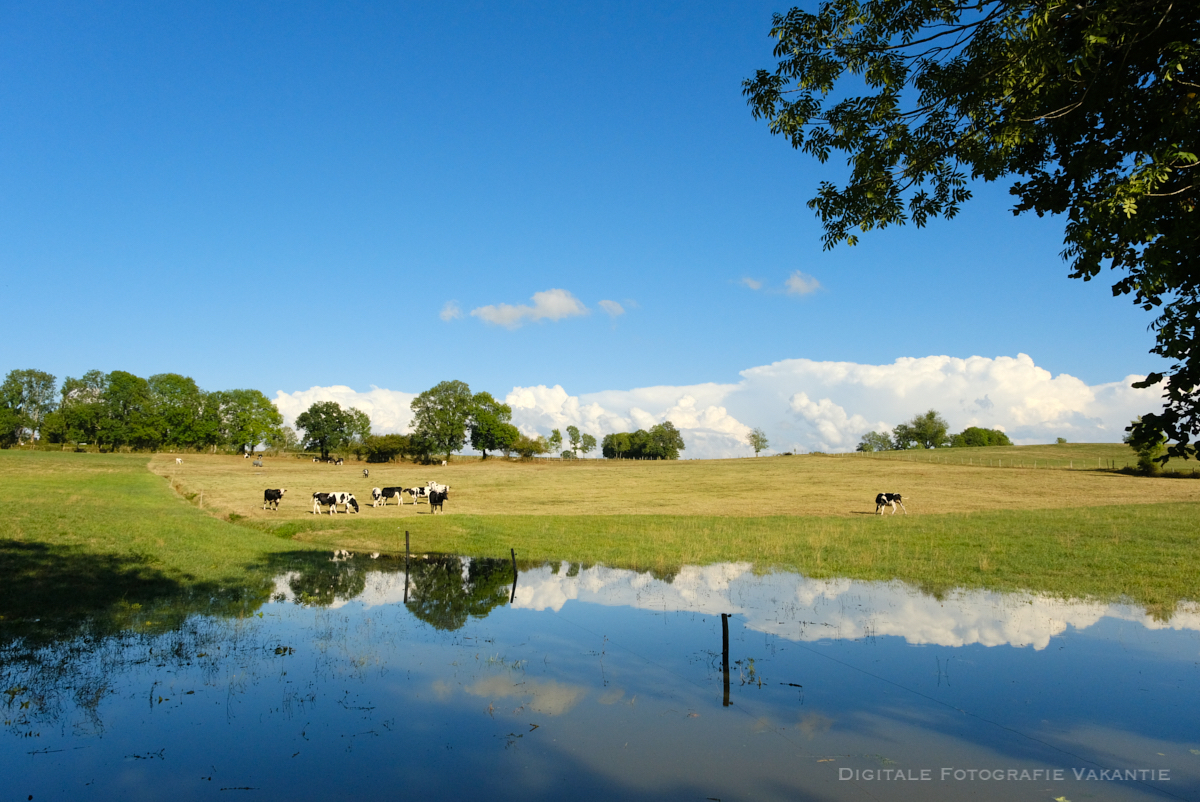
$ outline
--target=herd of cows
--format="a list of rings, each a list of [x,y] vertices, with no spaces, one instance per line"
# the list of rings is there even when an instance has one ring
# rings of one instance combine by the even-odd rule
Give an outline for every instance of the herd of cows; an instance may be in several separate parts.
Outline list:
[[[388,499],[395,498],[398,505],[404,505],[403,496],[407,493],[415,506],[419,499],[427,499],[432,513],[442,513],[451,487],[430,481],[425,486],[406,488],[402,487],[372,488],[373,507],[386,506]],[[333,492],[316,492],[312,494],[313,514],[321,514],[327,508],[330,515],[337,513],[339,505],[347,513],[360,511],[359,504],[352,493],[341,491]],[[264,489],[263,510],[278,510],[280,502],[287,491],[286,488]]]

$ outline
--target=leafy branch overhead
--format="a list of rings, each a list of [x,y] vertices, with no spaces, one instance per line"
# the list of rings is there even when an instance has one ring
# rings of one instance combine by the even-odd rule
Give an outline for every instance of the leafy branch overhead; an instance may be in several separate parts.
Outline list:
[[[1200,119],[1199,16],[1191,5],[1165,0],[873,0],[826,0],[814,14],[795,9],[774,18],[776,70],[762,70],[742,84],[753,114],[796,148],[826,162],[835,151],[845,152],[850,170],[844,187],[822,181],[809,203],[824,224],[824,247],[857,242],[857,232],[954,216],[971,196],[968,180],[1012,179],[1013,213],[1059,214],[1066,217],[1064,251],[1073,277],[1091,280],[1106,266],[1119,271],[1112,291],[1159,315],[1152,325],[1157,337],[1153,352],[1175,362],[1165,380],[1166,411],[1144,416],[1135,426],[1170,437],[1173,456],[1190,453],[1189,441],[1200,432],[1200,354],[1193,348],[1200,305],[1196,263],[1200,241],[1196,212]],[[1165,377],[1154,372],[1136,387],[1154,386]]]

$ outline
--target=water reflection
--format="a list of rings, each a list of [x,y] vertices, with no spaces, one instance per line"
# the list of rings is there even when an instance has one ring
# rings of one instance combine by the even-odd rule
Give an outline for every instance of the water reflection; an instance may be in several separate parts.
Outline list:
[[[515,566],[512,559],[293,554],[250,568],[243,586],[174,593],[151,576],[138,602],[99,597],[99,615],[89,620],[80,607],[42,621],[6,614],[0,653],[0,771],[11,794],[106,799],[194,798],[229,789],[294,799],[441,795],[516,798],[921,799],[1196,798],[1200,785],[1200,736],[1189,712],[1200,702],[1200,619],[1194,606],[1184,606],[1166,623],[1128,606],[1065,601],[1027,594],[956,593],[937,599],[897,583],[871,583],[755,573],[750,565],[686,566],[664,577],[575,563]],[[1141,779],[1088,780],[1086,771],[1142,771]],[[956,770],[989,774],[956,780]]]

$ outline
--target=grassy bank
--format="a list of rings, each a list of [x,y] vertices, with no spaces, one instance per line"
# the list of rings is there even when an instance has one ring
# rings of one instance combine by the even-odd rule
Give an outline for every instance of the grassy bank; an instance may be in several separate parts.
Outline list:
[[[5,613],[34,609],[21,593],[41,586],[60,592],[94,585],[118,588],[181,587],[212,593],[222,588],[263,588],[263,578],[247,583],[247,572],[278,564],[280,554],[343,547],[361,551],[401,552],[409,530],[414,551],[499,556],[514,548],[520,560],[600,563],[670,575],[682,565],[734,561],[817,576],[906,581],[938,594],[956,587],[1031,590],[1065,596],[1131,600],[1165,616],[1180,600],[1200,600],[1200,562],[1195,521],[1200,482],[1136,477],[1092,469],[982,466],[859,457],[811,456],[682,463],[540,463],[472,462],[442,467],[370,466],[370,479],[362,478],[361,465],[337,467],[278,458],[257,469],[241,458],[190,456],[177,466],[173,457],[0,452],[0,481],[25,502],[0,523],[0,569],[23,578],[0,594]],[[447,515],[431,516],[426,505],[373,509],[366,503],[360,515],[313,516],[307,503],[312,490],[350,490],[366,501],[371,486],[422,484],[428,478],[453,486]],[[904,492],[911,515],[874,516],[873,493],[885,489]],[[279,514],[260,510],[264,487],[290,487]],[[118,603],[121,593],[103,589],[101,602]]]

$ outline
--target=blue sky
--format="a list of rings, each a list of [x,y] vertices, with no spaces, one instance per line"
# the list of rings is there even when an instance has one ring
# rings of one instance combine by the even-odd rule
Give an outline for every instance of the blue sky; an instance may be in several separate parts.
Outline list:
[[[1071,281],[1060,257],[1062,220],[1012,217],[1005,185],[982,186],[957,220],[867,234],[859,247],[821,251],[819,225],[805,205],[819,180],[843,175],[839,160],[820,166],[753,120],[741,95],[741,80],[771,65],[770,14],[788,6],[765,3],[209,3],[187,6],[163,3],[8,3],[0,12],[0,279],[8,302],[0,324],[0,369],[33,367],[75,377],[89,369],[185,373],[209,389],[256,387],[273,397],[326,386],[415,393],[451,377],[503,397],[518,388],[559,386],[574,399],[653,388],[744,384],[747,371],[793,359],[883,367],[904,358],[1030,358],[1037,368],[1096,388],[1163,366],[1149,354],[1151,316],[1110,293],[1111,280]],[[554,289],[582,314],[501,325],[472,310],[526,304]],[[782,443],[797,410],[763,401],[737,412],[720,398],[741,425],[766,427]],[[895,423],[917,412],[918,396],[893,392],[897,402],[874,422]],[[797,379],[776,395],[825,394],[854,417],[829,383],[810,387]],[[1117,419],[1077,406],[1070,409],[1112,432]],[[797,436],[796,447],[836,447],[828,441]],[[785,292],[796,272],[810,293]],[[1021,426],[1011,414],[994,425]]]

